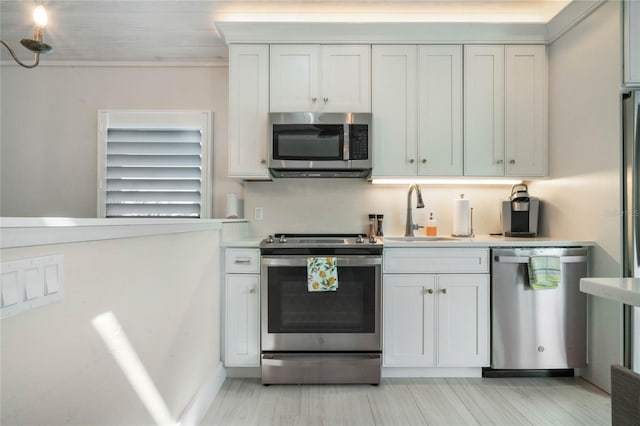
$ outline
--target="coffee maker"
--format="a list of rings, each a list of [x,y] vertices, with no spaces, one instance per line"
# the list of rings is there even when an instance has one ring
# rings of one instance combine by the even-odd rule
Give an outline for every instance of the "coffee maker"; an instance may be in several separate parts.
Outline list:
[[[501,216],[502,226],[504,236],[511,237],[536,237],[538,225],[539,199],[529,196],[528,189],[526,184],[516,184],[512,188],[510,199],[502,202]]]

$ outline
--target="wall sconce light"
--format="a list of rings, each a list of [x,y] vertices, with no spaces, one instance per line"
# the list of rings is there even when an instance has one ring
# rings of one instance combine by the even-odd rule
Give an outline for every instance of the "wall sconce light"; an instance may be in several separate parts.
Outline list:
[[[50,52],[53,50],[51,46],[43,42],[43,32],[47,22],[47,15],[44,7],[39,6],[35,8],[33,15],[35,24],[34,35],[33,39],[22,39],[20,42],[24,47],[34,52],[35,58],[35,62],[30,65],[26,64],[19,60],[15,53],[5,41],[0,39],[0,41],[9,51],[14,60],[20,65],[26,68],[35,68],[39,63],[40,53],[45,54]]]

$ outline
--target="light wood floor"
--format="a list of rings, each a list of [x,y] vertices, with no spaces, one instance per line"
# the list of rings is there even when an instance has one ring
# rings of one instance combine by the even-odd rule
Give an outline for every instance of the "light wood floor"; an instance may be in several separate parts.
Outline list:
[[[295,425],[299,426],[318,425],[328,426],[395,425],[399,426],[420,425],[611,425],[609,395],[580,378],[571,378],[451,378],[407,379],[383,379],[381,386],[361,385],[281,385],[263,386],[258,379],[227,379],[209,410],[202,425],[250,425],[273,426]]]

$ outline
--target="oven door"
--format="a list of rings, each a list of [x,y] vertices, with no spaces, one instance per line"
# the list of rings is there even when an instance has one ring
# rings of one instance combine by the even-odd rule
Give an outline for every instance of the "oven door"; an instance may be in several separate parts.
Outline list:
[[[262,351],[381,351],[381,256],[337,256],[338,276],[338,287],[336,291],[326,292],[309,292],[307,285],[307,255],[294,255],[290,256],[263,256],[261,263],[261,279]]]

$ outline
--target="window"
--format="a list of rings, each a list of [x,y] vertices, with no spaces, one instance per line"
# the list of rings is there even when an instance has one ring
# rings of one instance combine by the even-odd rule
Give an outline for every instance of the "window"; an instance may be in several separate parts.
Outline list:
[[[209,217],[210,196],[208,183],[209,175],[209,157],[211,113],[206,111],[129,111],[103,110],[98,112],[98,217],[137,217],[204,218]]]

